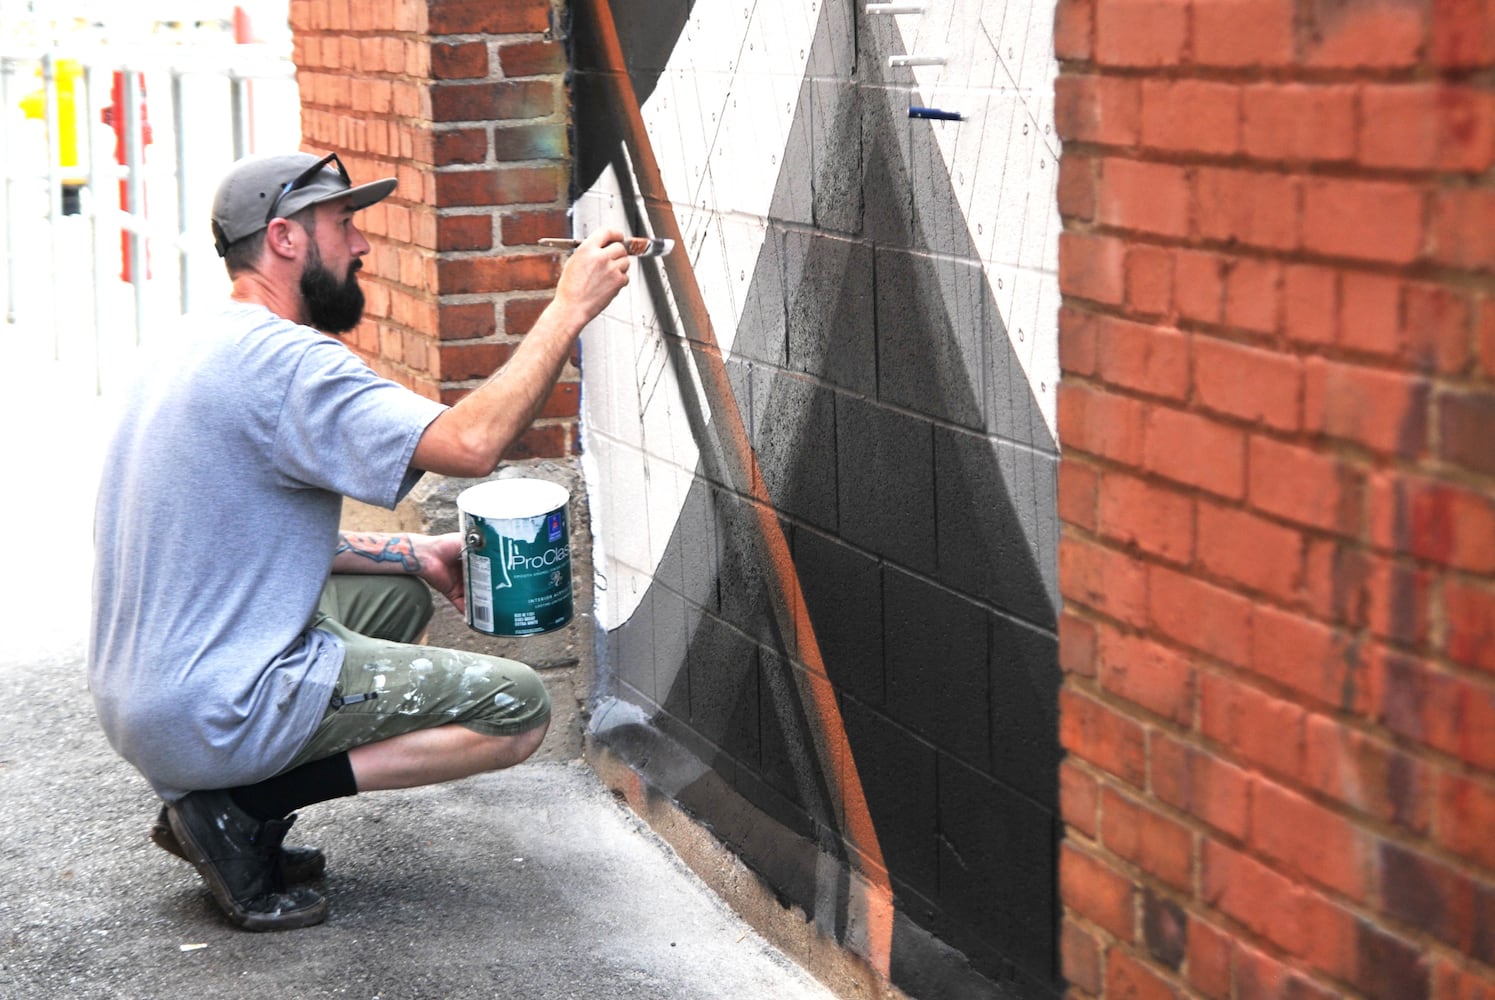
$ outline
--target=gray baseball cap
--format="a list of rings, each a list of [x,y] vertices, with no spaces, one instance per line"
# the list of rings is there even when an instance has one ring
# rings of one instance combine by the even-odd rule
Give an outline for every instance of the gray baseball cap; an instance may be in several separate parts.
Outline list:
[[[229,245],[267,227],[271,219],[288,217],[306,208],[344,197],[351,197],[354,210],[362,209],[387,197],[396,188],[396,178],[386,178],[354,187],[340,160],[333,154],[320,158],[310,152],[250,157],[237,161],[221,182],[214,198],[211,222],[218,255],[223,257]]]

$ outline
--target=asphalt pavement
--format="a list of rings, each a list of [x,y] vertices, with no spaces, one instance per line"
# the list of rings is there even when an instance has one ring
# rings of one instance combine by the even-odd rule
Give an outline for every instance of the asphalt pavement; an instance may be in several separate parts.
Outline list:
[[[305,809],[287,841],[320,846],[329,855],[327,922],[306,930],[256,934],[239,931],[220,915],[194,869],[150,844],[146,831],[158,805],[143,779],[113,754],[95,723],[84,674],[93,504],[101,442],[112,416],[114,394],[95,395],[92,352],[82,348],[55,353],[50,339],[0,321],[11,366],[0,408],[0,459],[7,470],[0,505],[8,568],[0,610],[6,642],[0,658],[0,998],[128,998],[132,1000],[347,997],[374,1000],[433,998],[827,998],[832,995],[747,926],[579,762],[536,763],[443,786],[357,796]]]

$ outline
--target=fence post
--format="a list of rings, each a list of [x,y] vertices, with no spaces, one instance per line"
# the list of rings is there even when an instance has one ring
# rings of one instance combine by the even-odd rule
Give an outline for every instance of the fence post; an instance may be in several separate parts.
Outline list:
[[[99,284],[100,276],[104,272],[103,257],[104,251],[99,217],[100,209],[100,194],[107,172],[101,168],[105,151],[97,140],[92,125],[101,120],[102,106],[97,94],[98,76],[92,64],[84,64],[82,77],[83,105],[79,120],[90,124],[81,134],[86,138],[87,160],[86,185],[89,192],[87,214],[90,230],[89,285],[93,299],[94,322],[93,326],[95,395],[102,395],[103,373],[102,340],[106,311]]]
[[[6,278],[6,323],[14,325],[17,319],[16,260],[14,241],[12,153],[16,144],[8,136],[6,142],[0,142],[0,163],[3,167],[4,179],[4,211]],[[10,80],[13,64],[12,59],[0,59],[0,107],[8,108],[10,104]],[[9,120],[9,115],[0,115],[0,124]]]
[[[177,222],[178,276],[180,308],[183,313],[188,312],[190,303],[189,284],[189,257],[185,226],[190,210],[186,181],[187,171],[186,146],[186,127],[183,96],[183,72],[174,66],[171,70],[171,89],[170,96],[174,138],[177,203]]]
[[[62,217],[62,185],[59,170],[61,155],[61,135],[57,86],[57,62],[55,53],[48,51],[41,56],[44,102],[44,125],[47,162],[46,175],[48,188],[47,221],[53,274],[63,273],[59,236],[57,229]],[[52,308],[54,361],[61,360],[60,346],[62,325],[61,310],[55,300]]]
[[[248,120],[250,112],[249,97],[249,84],[235,68],[230,71],[231,105],[234,157],[236,161],[249,154],[250,124]]]
[[[143,227],[146,216],[142,175],[144,152],[140,75],[135,71],[126,69],[122,74],[121,107],[117,112],[123,115],[126,177],[125,224],[128,228],[127,255],[127,269],[134,294],[137,345],[141,343],[144,325],[145,261]]]

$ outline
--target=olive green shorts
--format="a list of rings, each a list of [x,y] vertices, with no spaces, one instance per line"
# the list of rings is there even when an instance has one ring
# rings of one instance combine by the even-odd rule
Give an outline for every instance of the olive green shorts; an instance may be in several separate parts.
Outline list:
[[[340,677],[323,718],[310,740],[288,768],[410,732],[454,723],[487,735],[517,735],[548,722],[552,706],[537,672],[521,662],[483,654],[412,644],[423,632],[433,610],[431,592],[418,578],[395,575],[335,574],[324,589],[313,626],[338,638],[345,651]]]

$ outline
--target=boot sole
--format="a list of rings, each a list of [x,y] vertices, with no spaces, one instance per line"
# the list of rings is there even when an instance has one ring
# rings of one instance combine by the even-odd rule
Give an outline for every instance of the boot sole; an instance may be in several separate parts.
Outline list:
[[[186,860],[192,863],[207,884],[210,892],[227,918],[241,928],[252,931],[289,930],[316,925],[325,920],[327,913],[326,901],[319,897],[314,906],[288,913],[259,914],[246,910],[234,900],[217,869],[180,821],[175,808],[168,811],[168,821]]]

